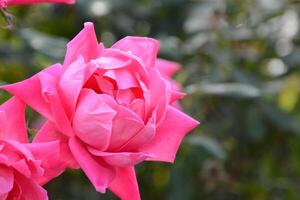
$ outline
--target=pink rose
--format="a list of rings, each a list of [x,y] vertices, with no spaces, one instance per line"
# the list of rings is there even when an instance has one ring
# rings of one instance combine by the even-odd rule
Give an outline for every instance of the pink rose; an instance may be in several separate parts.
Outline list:
[[[80,167],[85,173],[98,191],[104,193],[107,187],[123,200],[131,200],[140,199],[134,168],[135,165],[145,160],[150,161],[158,161],[173,162],[179,146],[184,135],[197,126],[198,122],[171,105],[184,95],[174,89],[169,77],[175,69],[170,70],[167,65],[156,65],[162,60],[157,60],[159,45],[156,40],[142,37],[127,37],[117,42],[110,48],[104,48],[102,43],[98,44],[92,23],[86,23],[84,28],[67,46],[67,51],[64,64],[55,64],[45,69],[36,75],[24,81],[2,87],[8,91],[20,98],[48,120],[34,139],[35,142],[50,141],[59,139],[65,160],[70,167]]]
[[[13,98],[0,106],[0,187],[0,199],[3,200],[8,199],[21,200],[44,200],[48,199],[47,192],[38,184],[47,181],[55,175],[58,173],[54,172],[56,167],[52,164],[55,160],[59,152],[59,145],[58,141],[43,143],[28,144],[28,140],[26,130],[26,126],[24,116],[25,104],[16,98]],[[51,171],[47,171],[48,168]]]
[[[177,81],[172,80],[172,76],[179,70],[181,69],[181,66],[177,63],[170,61],[158,58],[155,63],[155,68],[157,68],[160,72],[163,77],[171,83],[171,86],[173,90],[178,92],[178,94],[179,96],[180,94],[182,99],[185,95],[184,93],[180,93],[179,91],[181,90],[181,85],[176,82]],[[172,105],[178,109],[182,110],[181,109],[181,107],[178,101],[172,103]]]
[[[75,0],[0,0],[0,9],[2,6],[2,8],[4,7],[17,5],[24,4],[28,4],[45,3],[64,3],[71,4],[75,3]]]
[[[177,63],[170,61],[158,58],[157,58],[155,62],[155,66],[166,79],[171,80],[171,78],[179,69],[180,71],[181,66]]]

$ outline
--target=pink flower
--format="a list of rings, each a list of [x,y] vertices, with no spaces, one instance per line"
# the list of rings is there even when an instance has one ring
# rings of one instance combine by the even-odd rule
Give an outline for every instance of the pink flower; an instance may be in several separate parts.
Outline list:
[[[92,23],[86,23],[84,28],[67,46],[67,51],[64,64],[57,64],[50,66],[31,78],[15,84],[4,86],[6,90],[24,101],[48,120],[33,140],[36,142],[60,140],[64,158],[70,167],[75,168],[79,166],[85,173],[98,191],[104,193],[107,187],[123,200],[131,200],[140,199],[134,168],[135,165],[145,160],[152,161],[158,161],[173,162],[178,148],[184,135],[197,126],[198,122],[180,111],[171,105],[184,95],[173,88],[169,77],[176,69],[168,68],[167,61],[157,60],[157,54],[159,46],[157,41],[153,39],[140,37],[127,37],[117,42],[110,48],[104,48],[102,43],[98,44]]]
[[[40,200],[48,200],[47,193],[39,184],[40,183],[48,181],[54,174],[57,175],[55,171],[57,166],[52,165],[59,152],[59,145],[58,141],[43,143],[28,144],[24,115],[25,107],[24,103],[16,98],[13,98],[0,106],[0,186],[0,199],[29,200],[33,199]],[[51,171],[46,171],[47,168]]]
[[[181,89],[181,85],[176,82],[177,81],[172,80],[172,76],[179,70],[180,70],[181,66],[177,63],[170,61],[158,58],[155,63],[155,68],[157,68],[160,72],[163,77],[171,83],[171,86],[173,90],[178,92],[178,96],[179,95],[182,95],[181,98],[185,96],[185,94],[179,92]],[[173,106],[181,110],[181,107],[178,101],[172,103]]]
[[[171,80],[171,78],[179,69],[180,71],[181,66],[177,63],[170,61],[158,58],[157,58],[155,62],[155,68],[157,68],[166,79]]]
[[[71,4],[75,3],[75,0],[0,0],[0,9],[2,6],[2,8],[4,7],[18,5],[25,4],[29,4],[46,3],[64,3]]]

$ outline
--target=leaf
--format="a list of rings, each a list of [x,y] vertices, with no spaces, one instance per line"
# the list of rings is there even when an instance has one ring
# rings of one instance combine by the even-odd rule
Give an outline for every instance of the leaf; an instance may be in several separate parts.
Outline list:
[[[261,94],[260,90],[258,88],[251,85],[239,83],[204,83],[202,84],[194,84],[189,86],[185,88],[185,90],[188,94],[197,93],[202,93],[206,95],[229,96],[230,97],[255,98],[260,96]]]
[[[300,124],[297,119],[296,119],[290,115],[288,113],[281,110],[275,105],[271,103],[261,102],[260,106],[262,110],[268,119],[271,121],[273,125],[280,128],[284,130],[290,131],[294,133],[298,136],[300,136]]]
[[[67,42],[67,39],[55,37],[40,33],[31,29],[21,29],[19,33],[22,38],[26,41],[31,48],[49,57],[54,59],[59,60],[63,59]]]
[[[259,109],[255,108],[251,108],[253,109],[247,109],[245,113],[245,117],[246,123],[245,121],[246,126],[247,138],[249,135],[249,139],[255,140],[261,140],[264,136],[266,131],[266,127],[265,122],[261,113]]]
[[[300,84],[300,80],[298,76],[290,76],[285,83],[284,87],[283,88],[279,93],[277,101],[280,108],[285,111],[289,112],[293,110],[297,104],[299,97],[298,87]]]
[[[193,135],[188,137],[187,138],[186,140],[190,145],[199,146],[203,148],[216,157],[216,158],[224,160],[226,157],[226,153],[222,147],[221,147],[217,141],[213,139],[206,136]]]

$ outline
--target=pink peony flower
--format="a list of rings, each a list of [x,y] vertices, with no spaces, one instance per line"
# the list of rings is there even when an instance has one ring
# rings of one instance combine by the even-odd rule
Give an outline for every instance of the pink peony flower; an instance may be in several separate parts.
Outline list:
[[[0,8],[4,8],[8,6],[20,5],[23,4],[29,4],[46,3],[64,3],[71,4],[75,3],[75,0],[0,0]]]
[[[48,200],[47,193],[39,184],[40,183],[48,181],[55,173],[57,176],[56,167],[51,162],[56,162],[55,160],[59,152],[59,142],[57,141],[42,143],[28,144],[24,115],[25,107],[24,103],[16,98],[13,98],[0,106],[0,187],[0,199],[3,200],[8,199],[21,200],[30,200],[34,199],[39,200]]]
[[[104,48],[102,43],[98,44],[92,23],[86,23],[84,28],[67,46],[67,51],[64,64],[55,64],[45,69],[34,76],[21,82],[4,86],[6,90],[24,101],[48,120],[38,133],[34,140],[36,142],[50,141],[59,139],[61,143],[61,149],[65,160],[71,168],[80,167],[88,177],[98,192],[103,192],[108,188],[123,200],[131,200],[140,199],[134,168],[135,165],[145,160],[150,161],[158,161],[173,162],[179,146],[184,135],[197,126],[198,122],[171,105],[184,95],[175,90],[169,78],[177,68],[172,65],[169,69],[169,62],[157,59],[159,45],[156,40],[142,37],[127,37],[117,42],[110,48]]]

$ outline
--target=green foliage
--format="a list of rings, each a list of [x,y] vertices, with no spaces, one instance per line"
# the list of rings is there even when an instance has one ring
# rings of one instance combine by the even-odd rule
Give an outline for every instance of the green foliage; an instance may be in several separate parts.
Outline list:
[[[55,62],[62,61],[66,42],[77,34],[85,21],[94,21],[99,38],[107,47],[125,35],[135,35],[155,37],[161,41],[160,57],[178,61],[183,65],[183,70],[176,75],[176,80],[183,84],[184,91],[189,94],[182,103],[184,110],[201,121],[201,125],[185,139],[174,165],[159,163],[144,163],[136,167],[143,199],[170,199],[249,200],[280,199],[295,200],[300,199],[300,110],[299,97],[300,75],[299,71],[300,61],[300,47],[299,20],[300,2],[288,0],[167,0],[79,0],[75,6],[46,4],[40,5],[15,7],[7,9],[15,18],[15,25],[12,30],[0,29],[0,81],[5,82],[14,82],[26,78],[46,66]],[[68,171],[47,185],[51,199],[116,199],[112,194],[104,195],[97,194],[82,173],[78,171]],[[8,98],[6,94],[1,93],[1,101]],[[2,18],[0,22],[4,27],[5,22]],[[31,120],[31,127],[35,123]]]

